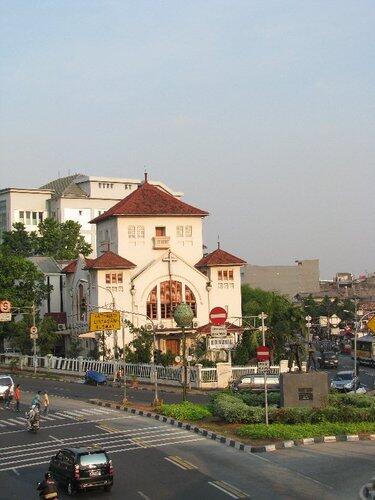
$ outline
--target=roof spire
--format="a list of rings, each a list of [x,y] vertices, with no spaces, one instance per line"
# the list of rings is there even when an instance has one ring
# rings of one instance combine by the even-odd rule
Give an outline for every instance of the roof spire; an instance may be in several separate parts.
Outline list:
[[[220,249],[220,236],[218,233],[218,237],[217,244],[218,249]]]
[[[148,175],[146,167],[145,166],[144,177],[144,182],[147,183],[148,181]]]

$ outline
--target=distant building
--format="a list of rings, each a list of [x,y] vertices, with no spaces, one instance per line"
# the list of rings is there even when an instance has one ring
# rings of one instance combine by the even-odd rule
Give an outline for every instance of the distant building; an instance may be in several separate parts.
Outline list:
[[[304,260],[296,261],[296,265],[288,266],[260,266],[248,264],[243,268],[242,275],[242,282],[249,285],[253,288],[259,288],[265,291],[273,291],[287,296],[293,299],[297,294],[318,292],[320,290],[319,279],[319,259],[313,260]]]
[[[14,223],[21,222],[25,225],[27,232],[36,231],[38,224],[48,216],[48,202],[52,195],[53,191],[49,189],[38,189],[6,188],[0,190],[0,242],[4,231],[10,231]]]

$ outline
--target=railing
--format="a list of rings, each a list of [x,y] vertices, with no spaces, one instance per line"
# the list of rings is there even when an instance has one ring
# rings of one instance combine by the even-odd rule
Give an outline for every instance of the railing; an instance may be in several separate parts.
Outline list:
[[[85,359],[81,357],[77,358],[63,358],[51,356],[39,357],[35,358],[36,365],[39,370],[62,374],[83,376],[89,370],[93,370],[106,374],[109,378],[113,378],[118,370],[122,367],[122,363],[117,361],[104,361]],[[210,368],[203,368],[201,364],[188,367],[188,381],[192,387],[201,388],[216,388],[225,387],[228,383],[227,374],[225,380],[218,376],[218,371],[216,367]],[[181,385],[183,380],[183,368],[180,366],[168,366],[156,365],[157,379],[159,383],[167,385]],[[154,372],[152,364],[136,364],[126,363],[126,375],[128,378],[135,378],[142,382],[152,383],[154,380]],[[34,357],[24,355],[0,353],[0,364],[11,366],[15,364],[13,360],[17,360],[16,365],[21,369],[34,369]],[[231,366],[231,380],[236,379],[243,375],[250,374],[255,374],[259,371],[256,365],[248,366]],[[278,364],[270,367],[269,373],[273,375],[281,373]]]
[[[202,368],[201,371],[201,379],[202,383],[212,383],[217,382],[217,372],[216,368]]]

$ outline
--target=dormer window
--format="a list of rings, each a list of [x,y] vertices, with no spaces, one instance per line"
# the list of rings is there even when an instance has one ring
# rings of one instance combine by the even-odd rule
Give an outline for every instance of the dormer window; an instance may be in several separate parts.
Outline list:
[[[155,236],[159,237],[163,237],[166,236],[166,227],[162,227],[158,226],[160,227],[155,227]]]

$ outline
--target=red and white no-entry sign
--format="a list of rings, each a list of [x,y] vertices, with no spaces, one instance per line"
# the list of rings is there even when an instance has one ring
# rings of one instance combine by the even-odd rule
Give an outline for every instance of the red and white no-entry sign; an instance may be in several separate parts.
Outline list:
[[[269,361],[270,357],[270,349],[266,346],[258,346],[256,352],[257,350],[257,360],[260,361]]]
[[[210,322],[214,325],[224,325],[227,319],[227,312],[224,308],[220,307],[214,307],[210,312],[209,316]]]

